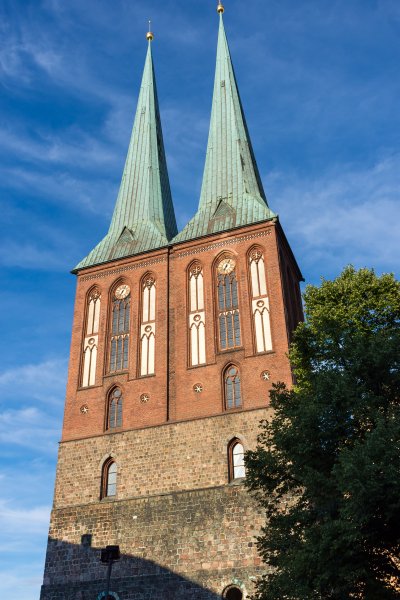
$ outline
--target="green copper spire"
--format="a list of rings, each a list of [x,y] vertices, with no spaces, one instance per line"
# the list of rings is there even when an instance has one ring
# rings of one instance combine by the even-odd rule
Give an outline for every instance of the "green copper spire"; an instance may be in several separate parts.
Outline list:
[[[169,240],[177,233],[176,223],[167,169],[159,110],[151,47],[153,36],[149,31],[147,37],[149,44],[135,119],[118,196],[109,230],[105,237],[86,258],[79,263],[75,270],[136,254],[168,245]]]
[[[223,7],[221,3],[218,8],[220,19],[216,69],[211,119],[206,159],[200,201],[198,211],[194,217],[183,230],[172,241],[182,241],[272,218],[277,216],[269,209],[254,155],[239,94],[223,22]]]

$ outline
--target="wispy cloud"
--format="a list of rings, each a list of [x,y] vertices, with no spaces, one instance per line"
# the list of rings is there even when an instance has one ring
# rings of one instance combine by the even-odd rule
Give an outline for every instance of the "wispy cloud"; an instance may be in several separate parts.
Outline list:
[[[78,170],[85,167],[91,171],[115,163],[115,153],[109,141],[102,138],[100,134],[94,135],[75,128],[64,131],[58,134],[47,131],[36,131],[34,137],[24,132],[18,132],[17,127],[12,130],[8,127],[0,128],[0,151],[7,153],[11,152],[18,153],[19,159],[27,159],[36,165],[46,163],[51,165],[75,166]]]
[[[80,212],[84,209],[91,213],[99,213],[104,212],[106,203],[109,211],[112,209],[110,198],[116,197],[116,188],[110,180],[105,180],[101,177],[97,178],[84,178],[80,179],[67,172],[61,172],[51,173],[47,171],[43,173],[37,170],[32,170],[21,167],[0,169],[3,176],[3,183],[7,183],[9,188],[21,191],[28,190],[36,196],[40,196],[53,204],[58,206],[61,211],[66,206]]]
[[[25,509],[17,509],[12,506],[10,502],[0,499],[0,526],[3,533],[12,533],[17,537],[22,534],[27,535],[43,531],[43,527],[48,526],[51,507],[49,506],[43,506]]]
[[[66,359],[51,359],[38,364],[28,364],[4,371],[0,373],[0,389],[1,393],[0,410],[0,442],[3,446],[2,451],[4,455],[18,454],[24,449],[34,451],[34,455],[55,456],[61,425],[61,414],[64,400],[67,363]]]
[[[28,449],[33,450],[37,453],[42,452],[42,453],[54,455],[57,447],[57,443],[60,433],[60,415],[57,415],[57,421],[46,412],[35,407],[29,407],[18,410],[9,409],[4,411],[0,411],[0,444],[4,444],[5,448],[4,453],[11,454],[21,449]]]
[[[271,197],[275,198],[272,207],[280,213],[282,223],[290,239],[295,241],[302,263],[311,271],[322,275],[335,272],[346,264],[352,263],[358,266],[366,266],[387,269],[388,265],[396,272],[400,267],[400,244],[398,232],[398,223],[400,219],[399,191],[400,187],[400,154],[393,154],[384,158],[369,168],[352,165],[343,166],[311,178],[290,177],[287,172],[271,174],[268,179]]]
[[[23,570],[20,565],[16,568],[10,565],[9,569],[4,569],[0,570],[1,591],[4,598],[8,600],[37,600],[40,592],[40,587],[43,580],[42,574],[43,568],[43,562],[31,564],[28,560]]]
[[[45,270],[58,270],[68,268],[65,258],[61,253],[57,252],[54,247],[50,249],[40,248],[31,243],[19,243],[3,240],[0,244],[0,264],[9,267],[19,267],[24,269]]]
[[[62,404],[63,398],[59,394],[64,392],[67,368],[67,360],[63,358],[61,359],[52,359],[36,364],[28,364],[4,371],[0,373],[0,386],[3,398],[7,388],[14,396],[20,396],[33,398],[47,404],[48,402],[53,403]]]

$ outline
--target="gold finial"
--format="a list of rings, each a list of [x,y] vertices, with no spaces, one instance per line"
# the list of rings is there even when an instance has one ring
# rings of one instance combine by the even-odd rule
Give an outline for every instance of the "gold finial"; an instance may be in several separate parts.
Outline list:
[[[219,14],[223,14],[225,10],[224,6],[223,5],[221,0],[219,0],[218,6],[217,7],[217,11]]]
[[[150,42],[154,40],[154,35],[151,30],[151,20],[149,20],[149,29],[147,35],[146,34],[146,39]]]

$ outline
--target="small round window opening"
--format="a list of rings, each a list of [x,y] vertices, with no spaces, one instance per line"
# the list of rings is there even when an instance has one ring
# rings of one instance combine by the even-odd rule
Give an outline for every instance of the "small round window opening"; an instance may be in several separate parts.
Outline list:
[[[223,599],[224,598],[227,600],[242,600],[243,598],[243,594],[241,590],[238,587],[234,586],[230,586],[224,591],[223,595]]]

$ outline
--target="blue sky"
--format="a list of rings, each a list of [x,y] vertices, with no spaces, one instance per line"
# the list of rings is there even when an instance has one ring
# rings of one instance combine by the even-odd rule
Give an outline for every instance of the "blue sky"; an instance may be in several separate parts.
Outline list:
[[[0,238],[2,358],[0,372],[0,596],[12,600],[37,600],[41,581],[61,425],[75,286],[70,270],[100,240],[108,228],[128,145],[146,51],[145,31],[151,15],[156,38],[153,48],[169,170],[178,223],[181,228],[195,212],[199,196],[211,105],[218,24],[213,0],[114,0],[0,0],[0,176],[1,234]],[[335,277],[347,263],[376,268],[377,272],[399,271],[400,98],[400,2],[394,0],[261,0],[226,0],[225,24],[252,140],[271,208],[277,212],[308,283],[318,283],[320,276]]]

